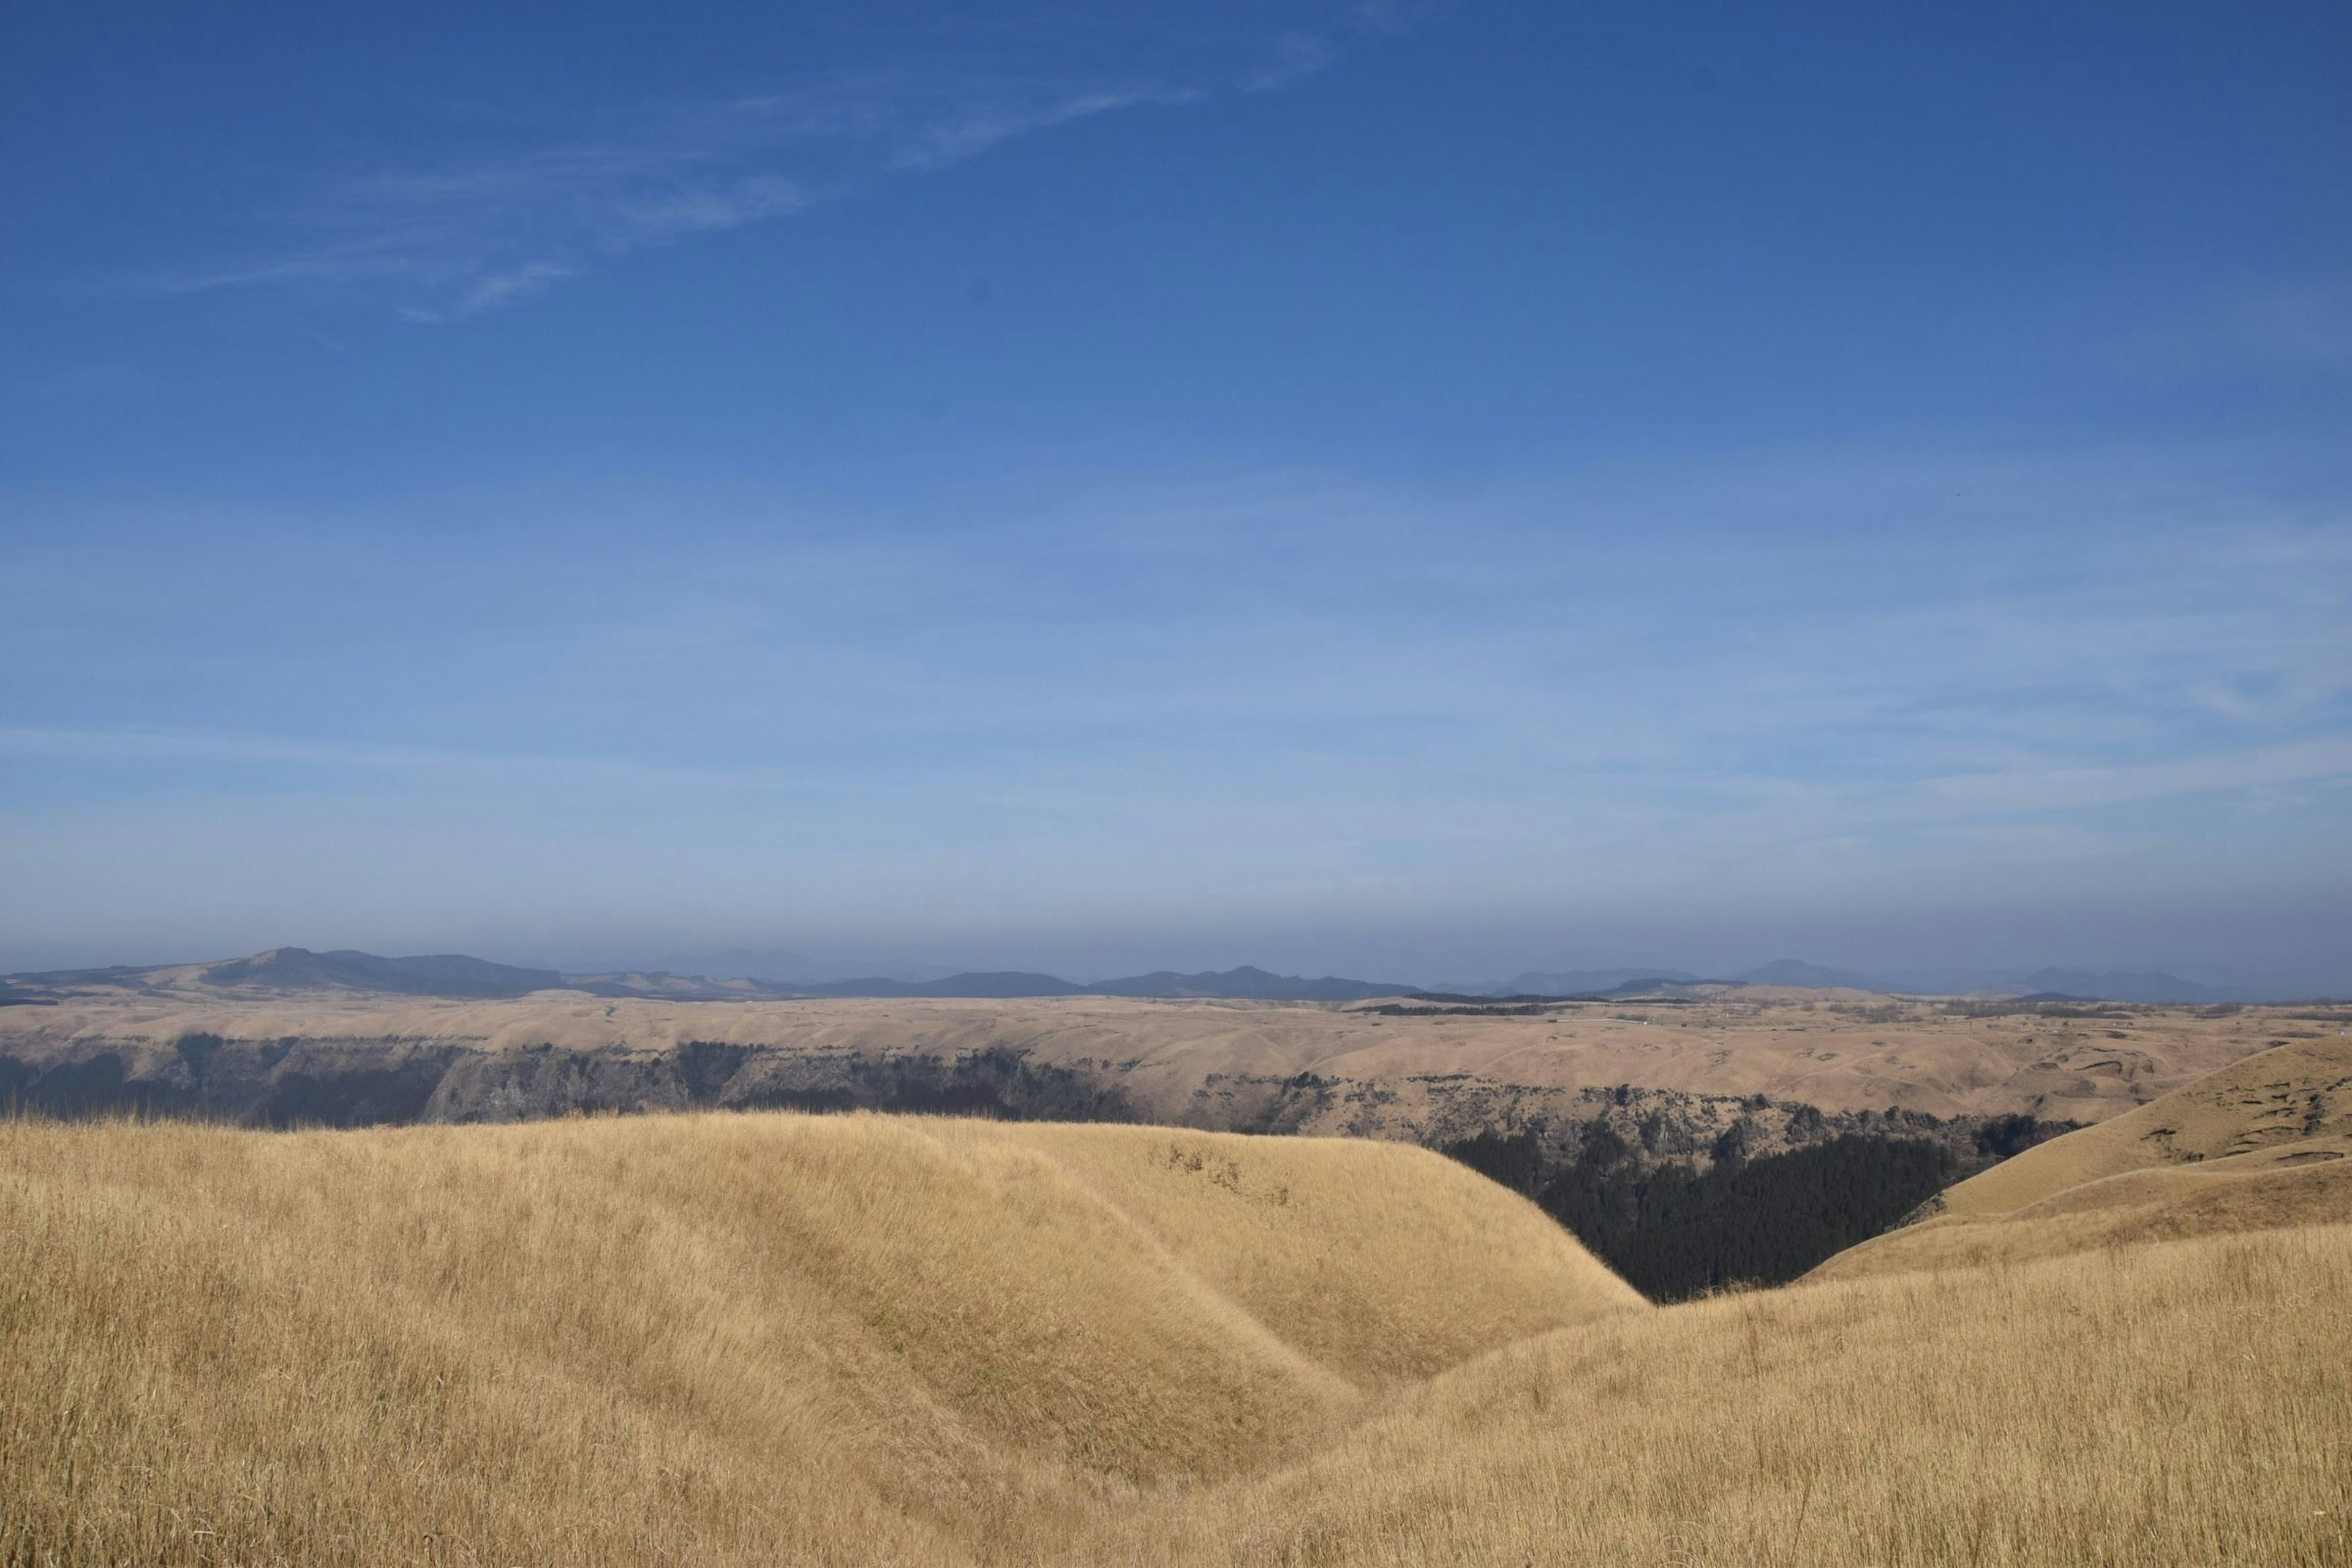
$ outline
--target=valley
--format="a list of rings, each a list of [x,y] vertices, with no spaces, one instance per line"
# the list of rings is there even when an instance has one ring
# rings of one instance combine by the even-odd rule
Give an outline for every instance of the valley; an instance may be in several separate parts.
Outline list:
[[[108,1120],[0,1125],[0,1563],[275,1562],[1352,1564],[1568,1563],[2094,1564],[2352,1561],[2352,1226],[2336,1186],[2292,1215],[2233,1218],[2181,1239],[2074,1237],[2041,1200],[2007,1216],[2004,1246],[1902,1255],[1903,1230],[1876,1242],[1882,1265],[1660,1308],[1643,1301],[1528,1202],[1454,1162],[1392,1142],[772,1110],[291,1132]],[[2240,1089],[2336,1070],[2343,1056],[2284,1047],[2189,1095],[2225,1145],[2266,1122]],[[2063,1194],[2143,1173],[2074,1181],[2111,1161],[2095,1126],[1997,1165]]]
[[[2352,1563],[2352,1052],[2343,1010],[1896,998],[1790,987],[1692,987],[1588,1003],[1054,998],[666,1001],[553,991],[495,999],[152,979],[85,985],[0,1011],[0,1079],[19,1113],[0,1123],[0,1563],[375,1562],[1233,1564]]]

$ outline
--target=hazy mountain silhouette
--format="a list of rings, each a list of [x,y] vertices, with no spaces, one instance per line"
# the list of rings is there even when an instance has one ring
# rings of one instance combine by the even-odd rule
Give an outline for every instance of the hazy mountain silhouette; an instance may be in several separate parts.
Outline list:
[[[1413,987],[1330,977],[1316,979],[1279,975],[1250,965],[1231,970],[1187,974],[1167,970],[1083,985],[1047,974],[1016,972],[968,973],[917,984],[875,977],[790,986],[796,994],[834,997],[1012,997],[1088,995],[1169,999],[1192,998],[1316,1001],[1352,1001],[1376,996],[1412,994]]]
[[[650,963],[615,963],[597,966],[597,973],[643,971],[719,980],[740,979],[794,987],[878,979],[897,983],[924,983],[946,977],[954,972],[938,965],[904,963],[884,959],[820,960],[792,950],[736,948],[709,952],[675,953]]]
[[[873,977],[810,984],[793,983],[781,987],[796,994],[826,997],[921,998],[926,997],[1007,998],[1058,996],[1087,994],[1087,988],[1053,975],[1024,972],[968,972],[929,982],[911,982]]]
[[[1507,983],[1429,987],[1328,976],[1310,979],[1245,965],[1222,972],[1159,971],[1083,984],[1039,972],[968,972],[926,980],[877,974],[838,979],[760,973],[798,955],[739,949],[711,957],[780,961],[700,965],[699,974],[669,967],[583,973],[500,963],[458,953],[386,957],[352,950],[320,952],[288,947],[210,964],[131,966],[12,975],[11,999],[33,997],[32,986],[138,984],[144,976],[192,971],[205,984],[288,991],[345,990],[459,998],[506,998],[565,987],[609,996],[723,999],[753,997],[997,998],[1073,996],[1332,1002],[1413,995],[1594,997],[1704,983],[1685,970],[1626,968],[1524,973]],[[2011,982],[1985,984],[1978,974],[1924,971],[1881,978],[1785,957],[1730,977],[1733,983],[1898,993],[2058,997],[2161,1005],[2203,1005],[2293,999],[2282,991],[2192,982],[2167,973],[2046,967]]]
[[[347,990],[467,998],[518,997],[545,989],[576,989],[604,996],[646,996],[675,1000],[801,996],[836,998],[1013,998],[1093,995],[1175,999],[1198,998],[1342,1002],[1419,993],[1412,986],[1328,976],[1316,979],[1277,974],[1254,966],[1188,974],[1167,970],[1087,985],[1039,972],[966,972],[922,981],[879,975],[830,979],[743,973],[778,966],[772,963],[708,965],[700,975],[671,967],[692,959],[674,959],[661,967],[630,966],[589,973],[509,965],[458,954],[385,957],[349,949],[320,952],[290,946],[205,965],[128,966],[14,976],[16,981],[39,984],[136,984],[145,976],[192,970],[207,985],[289,991]],[[718,956],[790,961],[793,954],[736,950]]]
[[[1277,974],[1246,964],[1228,971],[1185,974],[1166,971],[1107,981],[1085,988],[1095,994],[1152,998],[1199,998],[1321,1001],[1355,1001],[1371,997],[1414,994],[1416,987],[1328,976],[1313,980]]]
[[[284,990],[345,989],[457,997],[512,997],[565,985],[565,977],[554,971],[505,965],[465,955],[445,954],[388,958],[352,950],[320,952],[289,946],[205,967],[201,979],[213,985],[254,985]]]
[[[1883,989],[1864,975],[1784,957],[1730,977],[1745,984],[1793,986],[1816,989],[1846,988],[1872,991]]]
[[[1495,988],[1496,994],[1572,995],[1605,993],[1626,986],[1655,982],[1682,984],[1699,983],[1704,977],[1677,968],[1652,966],[1609,968],[1575,971],[1522,973],[1506,984]]]
[[[2159,1004],[2210,1004],[2249,999],[2240,988],[2219,986],[2192,982],[2161,972],[2105,972],[2044,967],[2014,983],[2014,991],[2030,994],[2053,994],[2082,999]]]

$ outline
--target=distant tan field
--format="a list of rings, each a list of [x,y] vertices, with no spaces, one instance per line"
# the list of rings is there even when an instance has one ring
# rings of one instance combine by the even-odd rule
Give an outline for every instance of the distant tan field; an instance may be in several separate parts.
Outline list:
[[[2317,1563],[2352,1561],[2352,1226],[2313,1226],[1646,1308],[1527,1203],[1429,1153],[1388,1144],[1108,1128],[751,1114],[279,1135],[163,1124],[0,1124],[0,1563]]]
[[[1937,1200],[1937,1216],[1873,1239],[1828,1260],[1815,1274],[1827,1279],[2052,1256],[2121,1243],[2352,1220],[2352,1038],[2332,1037],[2284,1046],[2249,1058],[2129,1113],[2049,1142],[1948,1189]]]
[[[177,1043],[194,1037],[292,1051],[305,1072],[396,1070],[436,1050],[460,1058],[421,1115],[429,1120],[493,1120],[561,1110],[564,1088],[530,1079],[539,1051],[583,1053],[615,1079],[639,1073],[646,1107],[761,1101],[800,1063],[1008,1050],[1042,1068],[1076,1069],[1122,1095],[1138,1121],[1243,1129],[1287,1080],[1311,1074],[1334,1085],[1296,1125],[1301,1131],[1426,1139],[1445,1114],[1462,1118],[1461,1132],[1513,1110],[1542,1115],[1547,1094],[1630,1086],[1696,1095],[1768,1097],[1835,1111],[1899,1108],[1937,1115],[2031,1113],[2049,1121],[2100,1121],[2280,1041],[2331,1037],[2344,1023],[2290,1008],[2252,1008],[2216,1016],[2184,1008],[2086,1009],[2102,1016],[1981,1016],[1959,1005],[1842,993],[1749,986],[1688,1005],[1588,1003],[1538,1015],[1381,1016],[1372,1005],[1119,1000],[604,1001],[569,991],[496,1002],[437,1001],[351,993],[236,995],[194,984],[177,991],[95,988],[56,1007],[0,1007],[0,1089],[10,1058],[32,1070],[110,1053],[126,1077],[185,1087],[194,1081]],[[697,1045],[757,1052],[736,1080],[693,1100],[659,1066]]]

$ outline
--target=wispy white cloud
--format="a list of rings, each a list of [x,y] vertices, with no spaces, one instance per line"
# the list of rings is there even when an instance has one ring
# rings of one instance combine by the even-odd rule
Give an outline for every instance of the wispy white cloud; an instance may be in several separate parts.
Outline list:
[[[2264,515],[2260,499],[2188,485],[2147,528],[2138,491],[2004,461],[1976,476],[1931,462],[1906,486],[1888,463],[1772,488],[1753,467],[1656,479],[1654,500],[1562,484],[1544,499],[1464,502],[1307,476],[1039,498],[1057,480],[1026,477],[1014,501],[960,494],[954,528],[835,528],[780,501],[751,526],[708,524],[643,581],[581,532],[576,499],[486,498],[465,574],[412,541],[172,528],[136,551],[66,530],[10,562],[26,586],[0,651],[85,650],[12,697],[0,741],[0,872],[43,907],[310,889],[332,911],[360,888],[417,887],[405,908],[491,908],[523,888],[541,904],[638,908],[681,887],[707,909],[858,911],[877,930],[949,905],[1078,929],[1097,905],[1225,931],[1234,921],[1444,920],[1592,909],[1617,919],[1787,919],[1790,909],[2050,910],[2146,904],[2227,936],[2218,907],[2344,908],[2340,855],[2352,798],[2352,526]],[[1911,517],[1914,493],[2004,521],[1975,531],[1846,528],[1854,515]],[[1764,493],[1815,520],[1796,533],[1738,510],[1738,497]]]
[[[1255,92],[1276,90],[1292,85],[1323,70],[1332,63],[1337,50],[1328,37],[1314,33],[1291,33],[1277,39],[1267,61],[1243,76],[1237,84],[1244,90]]]
[[[1190,105],[1226,93],[1287,88],[1329,67],[1346,35],[1393,30],[1402,22],[1378,9],[1312,31],[1286,30],[1231,44],[1184,68],[934,66],[866,72],[792,89],[661,105],[605,116],[579,133],[531,146],[484,150],[434,164],[349,173],[322,181],[271,224],[276,242],[244,261],[148,279],[143,287],[173,294],[269,287],[331,289],[383,300],[411,321],[440,323],[495,310],[634,252],[790,216],[895,177],[945,170],[1020,138],[1121,110]]]
[[[895,168],[910,171],[935,170],[961,163],[1024,135],[1097,115],[1142,106],[1178,106],[1197,102],[1210,95],[1210,88],[1177,86],[1129,86],[1088,89],[1023,102],[1017,96],[1007,100],[978,102],[966,109],[950,110],[913,130],[891,162]]]

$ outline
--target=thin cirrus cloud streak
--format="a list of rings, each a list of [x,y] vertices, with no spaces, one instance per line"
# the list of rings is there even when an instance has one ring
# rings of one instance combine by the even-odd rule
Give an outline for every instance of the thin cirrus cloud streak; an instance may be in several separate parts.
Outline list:
[[[635,252],[801,213],[820,203],[845,198],[883,180],[944,170],[1020,138],[1121,110],[1191,105],[1223,93],[1280,90],[1328,68],[1338,49],[1320,35],[1286,34],[1250,51],[1253,58],[1190,79],[952,71],[875,73],[790,91],[730,98],[641,112],[604,134],[421,170],[392,171],[333,180],[286,216],[296,240],[274,256],[236,266],[149,281],[173,294],[259,287],[319,287],[389,296],[402,317],[430,324],[492,311]]]
[[[1257,577],[1288,585],[1271,598],[1235,589],[1224,533],[1151,545],[1155,570],[1137,574],[1121,536],[1077,543],[1052,526],[1022,542],[1003,531],[909,558],[885,543],[838,559],[786,547],[721,551],[722,564],[621,616],[588,585],[554,584],[542,596],[546,621],[508,679],[524,710],[564,710],[574,688],[657,690],[722,734],[759,730],[762,708],[697,694],[701,669],[735,670],[740,689],[787,693],[794,746],[688,763],[584,754],[551,731],[541,755],[467,743],[461,726],[425,748],[167,728],[0,729],[0,752],[30,761],[254,763],[373,773],[530,773],[582,784],[793,789],[850,781],[959,794],[1017,763],[1115,800],[1164,763],[1166,749],[1213,745],[1238,795],[1378,805],[1432,787],[1492,805],[1565,788],[1580,803],[1671,802],[1685,832],[1714,814],[1761,810],[1785,823],[1811,811],[1848,827],[1977,819],[2203,795],[2336,788],[2352,772],[2342,721],[2352,681],[2340,595],[2313,566],[2339,560],[2350,536],[2338,530],[2147,540],[2137,559],[2095,547],[2046,582],[2017,583],[2003,559],[2024,547],[1978,538],[1962,553],[1984,580],[1961,585],[1950,547],[1897,553],[1827,601],[1804,597],[1813,564],[1723,540],[1666,589],[1646,590],[1633,573],[1608,605],[1578,599],[1579,553],[1548,563],[1514,531],[1484,537],[1455,516],[1441,539],[1426,520],[1396,521],[1318,593],[1277,568],[1291,547],[1259,539]],[[1517,563],[1517,584],[1466,584],[1480,615],[1427,620],[1432,578],[1419,568],[1440,549]],[[1439,777],[1424,752],[1448,735],[1498,761],[1479,781]],[[814,574],[844,613],[762,613]],[[1084,570],[1066,582],[1035,569],[1074,552]],[[951,662],[924,627],[955,624]],[[239,657],[268,666],[266,643]]]
[[[2352,743],[2332,739],[2177,756],[2149,764],[2082,767],[2023,764],[1996,771],[1921,775],[1876,791],[1800,777],[1714,773],[1668,763],[1632,771],[1550,766],[1528,783],[1574,802],[1573,822],[1497,837],[1470,825],[1434,837],[1411,799],[1381,789],[1307,804],[1282,788],[1286,767],[1235,770],[1207,795],[1156,784],[1127,759],[1105,758],[1020,779],[951,765],[927,773],[773,762],[750,766],[678,764],[625,758],[313,742],[264,734],[194,731],[0,729],[0,753],[33,765],[267,767],[272,773],[264,795],[320,803],[373,797],[404,801],[397,816],[413,816],[439,800],[470,818],[499,821],[515,804],[515,791],[544,791],[593,816],[605,803],[705,798],[731,824],[744,824],[787,803],[824,813],[829,837],[866,843],[874,805],[926,815],[944,805],[1051,816],[1060,836],[1122,844],[1139,795],[1166,830],[1276,833],[1283,863],[1322,862],[1342,843],[1415,844],[1443,862],[1485,867],[1495,851],[1547,864],[1562,853],[1579,855],[1584,875],[1643,880],[1661,875],[1655,837],[1806,880],[1809,863],[1827,855],[1858,870],[2021,852],[2031,861],[2119,851],[2136,839],[2078,812],[2128,805],[2352,788]],[[251,786],[226,776],[208,791],[184,773],[171,821],[213,805],[249,816]],[[83,812],[41,813],[61,827],[95,826]],[[1062,851],[1023,840],[1027,858],[1061,858]],[[1517,790],[1498,801],[1458,800],[1455,805],[1513,805]],[[1328,872],[1362,875],[1345,855]],[[871,847],[910,852],[886,834]]]
[[[1188,942],[1254,920],[1272,930],[1477,920],[1773,922],[1856,906],[1965,935],[1957,909],[1995,910],[2026,968],[2047,959],[2014,924],[2131,906],[2248,963],[2320,946],[2341,924],[2251,925],[2247,910],[2341,910],[2343,873],[2325,853],[2352,812],[2352,644],[2340,586],[2352,533],[2339,525],[2184,523],[2165,533],[2039,529],[1889,542],[1865,562],[1851,540],[1749,539],[1735,527],[1684,541],[1662,573],[1654,542],[1621,555],[1454,508],[1378,512],[1343,484],[1323,497],[1199,498],[1192,529],[1158,496],[1130,509],[1152,526],[1078,533],[1053,519],[926,542],[712,534],[658,594],[609,595],[597,574],[546,575],[535,531],[481,552],[465,577],[331,541],[290,557],[279,541],[154,542],[127,576],[71,539],[28,561],[17,647],[75,631],[94,648],[68,692],[24,693],[0,737],[0,876],[43,921],[0,921],[0,951],[119,958],[122,936],[58,936],[56,910],[96,922],[93,889],[138,889],[163,952],[234,952],[220,910],[289,941],[288,910],[465,948],[459,908],[565,942],[555,904],[752,930],[848,921],[880,940],[1003,943],[1006,921],[1073,945],[1108,912]],[[419,613],[397,643],[315,637],[391,582]],[[159,689],[145,638],[200,665],[187,692]],[[217,634],[196,655],[182,626],[194,605]],[[1360,530],[1353,552],[1332,550],[1336,515]],[[2296,985],[2336,985],[2324,952]],[[495,637],[447,635],[497,619]]]

